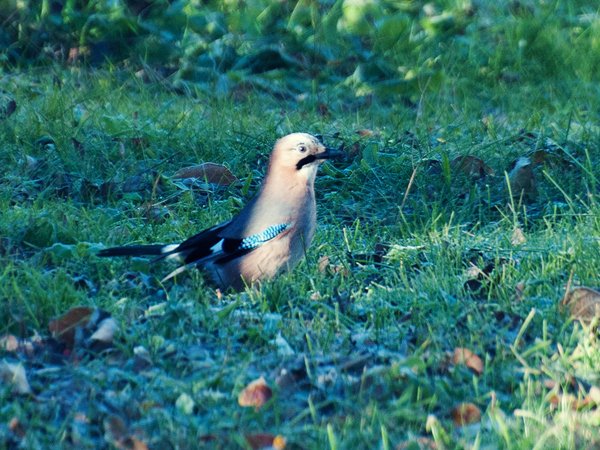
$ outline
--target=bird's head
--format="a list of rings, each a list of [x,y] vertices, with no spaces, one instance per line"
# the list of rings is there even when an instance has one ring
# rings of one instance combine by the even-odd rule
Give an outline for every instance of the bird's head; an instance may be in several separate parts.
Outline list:
[[[314,179],[319,165],[327,159],[335,158],[339,155],[334,151],[325,147],[316,137],[306,133],[292,133],[281,138],[277,141],[271,155],[270,170],[276,170],[280,171],[291,172],[297,175],[303,175],[310,179]]]

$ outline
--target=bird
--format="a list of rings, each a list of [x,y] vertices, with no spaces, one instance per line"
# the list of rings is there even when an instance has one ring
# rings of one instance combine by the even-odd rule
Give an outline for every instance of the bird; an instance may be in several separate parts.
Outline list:
[[[270,155],[268,167],[262,184],[256,196],[246,204],[238,214],[229,220],[204,230],[177,244],[133,245],[103,249],[97,253],[102,257],[139,256],[156,256],[155,261],[175,258],[181,260],[183,264],[163,278],[164,282],[192,267],[203,268],[213,283],[221,289],[241,290],[248,286],[273,278],[282,272],[293,269],[304,256],[313,239],[316,228],[316,206],[314,184],[319,166],[326,160],[341,157],[341,152],[326,147],[313,135],[306,133],[291,133],[277,140]]]

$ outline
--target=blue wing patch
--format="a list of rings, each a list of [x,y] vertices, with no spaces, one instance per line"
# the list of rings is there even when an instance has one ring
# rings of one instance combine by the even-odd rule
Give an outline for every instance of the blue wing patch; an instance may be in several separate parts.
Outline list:
[[[258,247],[264,243],[276,237],[290,227],[290,224],[277,224],[269,227],[263,231],[247,237],[241,240],[238,249],[241,250],[252,250]]]

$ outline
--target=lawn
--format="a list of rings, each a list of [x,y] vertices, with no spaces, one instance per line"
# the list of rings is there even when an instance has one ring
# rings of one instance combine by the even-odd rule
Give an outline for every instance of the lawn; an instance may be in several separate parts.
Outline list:
[[[0,261],[0,442],[4,448],[253,448],[299,449],[590,448],[600,445],[600,354],[597,329],[600,306],[600,217],[598,167],[600,163],[600,87],[597,76],[600,17],[592,2],[520,2],[497,7],[483,2],[473,12],[459,2],[435,2],[440,14],[431,14],[418,2],[399,2],[425,11],[413,25],[437,37],[420,41],[417,33],[399,48],[386,47],[383,34],[374,47],[381,59],[340,77],[341,66],[326,65],[305,79],[290,67],[259,73],[241,66],[205,79],[148,65],[130,68],[127,61],[93,67],[81,61],[6,65],[0,79]],[[344,151],[343,160],[324,163],[316,180],[319,228],[303,262],[291,272],[239,293],[217,291],[200,271],[193,270],[164,283],[159,281],[175,267],[170,261],[97,258],[97,251],[108,246],[180,241],[237,213],[258,189],[275,139],[296,130],[321,135],[325,144]],[[181,169],[207,162],[225,166],[238,181],[177,176]],[[363,74],[386,64],[397,65],[402,80]],[[344,21],[359,36],[362,23]],[[316,19],[324,28],[328,14]]]

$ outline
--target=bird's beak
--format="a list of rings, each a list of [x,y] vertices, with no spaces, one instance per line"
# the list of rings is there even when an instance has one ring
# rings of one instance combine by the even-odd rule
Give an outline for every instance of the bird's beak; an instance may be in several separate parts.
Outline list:
[[[344,153],[337,149],[327,148],[325,148],[325,151],[320,153],[314,154],[316,160],[317,159],[321,160],[334,159],[339,159],[343,157]]]

